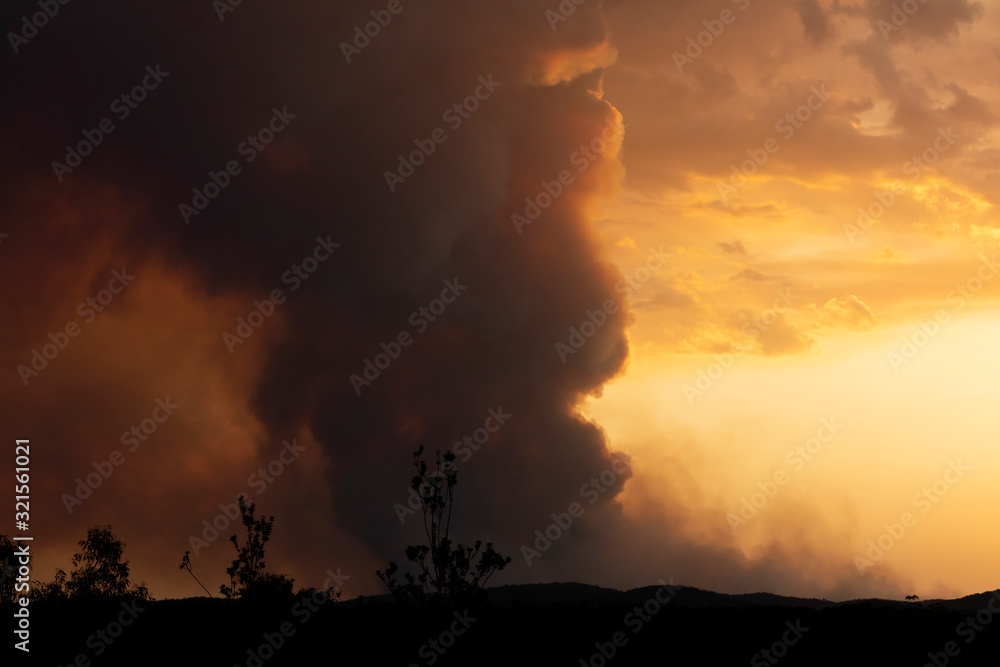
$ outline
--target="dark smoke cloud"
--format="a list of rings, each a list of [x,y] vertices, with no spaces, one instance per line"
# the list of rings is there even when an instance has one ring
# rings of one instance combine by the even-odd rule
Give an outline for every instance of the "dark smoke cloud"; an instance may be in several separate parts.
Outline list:
[[[379,591],[372,571],[421,536],[415,520],[401,527],[393,506],[407,499],[411,452],[420,445],[443,450],[482,427],[491,409],[511,417],[460,469],[458,538],[489,538],[514,559],[507,581],[574,579],[633,586],[672,572],[728,587],[791,580],[784,557],[754,566],[733,549],[697,545],[673,530],[681,521],[678,509],[625,519],[616,500],[629,474],[619,474],[565,538],[528,569],[518,551],[618,459],[599,426],[578,416],[576,405],[625,368],[627,307],[613,287],[621,276],[603,257],[589,225],[589,211],[620,180],[619,135],[604,144],[593,142],[622,119],[601,93],[601,64],[612,58],[598,1],[579,6],[570,24],[552,30],[539,1],[476,4],[408,2],[348,64],[341,46],[382,4],[243,3],[219,19],[211,3],[182,2],[162,7],[68,3],[16,53],[5,53],[3,219],[0,271],[4,297],[2,408],[5,438],[31,437],[42,579],[61,566],[88,525],[111,522],[130,545],[134,576],[150,581],[154,595],[198,594],[176,567],[184,550],[240,491],[250,491],[265,514],[277,515],[271,568],[292,572],[302,585],[319,585],[326,568],[340,566],[354,575],[348,594]],[[83,330],[26,386],[16,370],[71,320]],[[70,515],[61,499],[117,448],[126,460]],[[115,127],[60,183],[51,165],[108,117]],[[287,297],[231,354],[223,337],[277,288]],[[151,415],[160,397],[181,405],[136,451],[126,451],[119,436]],[[448,138],[392,192],[384,175],[441,127]],[[574,179],[535,222],[519,231],[510,219],[568,169]],[[106,287],[113,271],[125,267],[136,279],[86,325],[77,305]],[[351,379],[405,331],[413,339],[360,393]],[[234,159],[241,170],[188,222],[180,210]],[[194,565],[217,587],[229,553],[226,527]],[[610,299],[616,306],[565,363],[555,349]],[[282,276],[315,252],[319,238],[339,245],[294,292]],[[167,73],[123,119],[112,103],[148,77],[147,66]],[[249,162],[239,147],[278,113],[284,118],[274,141]],[[500,83],[457,128],[443,114],[482,87],[482,78]],[[259,492],[261,473],[293,438],[306,450]],[[464,286],[433,320],[418,313],[443,294],[449,281]],[[34,5],[19,2],[2,10],[3,26],[14,31]]]

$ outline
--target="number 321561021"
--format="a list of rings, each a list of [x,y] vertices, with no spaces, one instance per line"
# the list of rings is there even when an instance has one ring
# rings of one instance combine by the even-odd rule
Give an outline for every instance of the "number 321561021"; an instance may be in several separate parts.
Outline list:
[[[16,495],[15,518],[16,521],[28,521],[30,508],[29,498],[30,490],[29,484],[30,446],[26,444],[22,445],[18,444],[15,451],[16,459],[15,479],[16,483],[15,490]]]

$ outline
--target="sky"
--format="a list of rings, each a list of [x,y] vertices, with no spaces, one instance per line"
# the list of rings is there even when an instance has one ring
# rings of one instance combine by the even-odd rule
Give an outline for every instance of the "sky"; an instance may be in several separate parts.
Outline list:
[[[190,549],[193,572],[214,592],[228,579],[235,498],[244,492],[275,522],[266,565],[312,587],[339,571],[346,597],[385,592],[374,573],[423,537],[409,494],[414,449],[457,454],[455,539],[490,542],[513,560],[492,584],[575,581],[627,589],[663,580],[729,593],[761,591],[832,599],[957,596],[993,589],[1000,462],[988,419],[998,398],[996,220],[1000,3],[959,0],[584,2],[513,0],[502,5],[441,2],[231,4],[221,1],[152,8],[70,3],[48,17],[34,3],[10,3],[0,11],[5,31],[0,243],[3,467],[13,472],[15,439],[31,440],[31,532],[38,580],[64,568],[89,526],[109,524],[124,541],[133,576],[159,598],[204,594],[179,564]]]

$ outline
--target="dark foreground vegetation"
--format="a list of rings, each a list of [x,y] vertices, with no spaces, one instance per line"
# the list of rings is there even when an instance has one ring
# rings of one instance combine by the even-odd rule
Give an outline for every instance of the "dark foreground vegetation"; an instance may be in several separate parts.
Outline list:
[[[996,665],[1000,650],[1000,619],[981,624],[991,593],[942,604],[866,601],[841,604],[751,596],[722,596],[689,589],[671,589],[672,599],[658,606],[648,601],[667,596],[658,586],[621,593],[584,585],[509,586],[490,591],[493,600],[464,609],[406,607],[386,598],[339,602],[303,593],[283,602],[200,598],[126,603],[65,600],[32,605],[32,651],[2,664],[58,665],[129,665],[298,666],[327,664],[416,665],[813,665]],[[5,657],[13,654],[9,637],[4,646]],[[117,628],[113,625],[132,616],[130,625]],[[2,613],[9,619],[14,607],[6,604]]]

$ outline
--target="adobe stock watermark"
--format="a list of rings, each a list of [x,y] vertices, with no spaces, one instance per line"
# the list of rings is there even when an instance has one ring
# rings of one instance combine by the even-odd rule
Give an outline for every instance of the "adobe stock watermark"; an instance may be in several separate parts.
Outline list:
[[[703,21],[702,23],[706,29],[687,37],[687,47],[683,53],[677,51],[673,52],[673,60],[678,69],[682,73],[685,66],[690,65],[704,53],[705,49],[711,47],[724,32],[726,27],[735,23],[738,16],[732,9],[726,8],[721,11],[718,18]],[[744,11],[750,6],[750,0],[731,0],[733,4],[738,5],[740,12]]]
[[[453,304],[468,287],[459,283],[459,278],[455,276],[454,280],[446,279],[439,298],[435,298],[426,305],[419,308],[409,316],[408,322],[414,329],[415,335],[403,328],[389,343],[380,343],[381,352],[375,354],[373,358],[366,358],[363,362],[363,369],[360,374],[351,374],[348,378],[358,397],[364,388],[371,386],[392,363],[400,357],[404,349],[413,344],[416,335],[424,333],[445,311],[448,305]]]
[[[1000,590],[995,590],[990,593],[992,597],[987,604],[973,615],[968,616],[956,626],[955,633],[964,639],[966,645],[971,644],[993,621],[995,616],[1000,615]],[[957,641],[947,641],[940,652],[927,652],[928,660],[923,667],[945,667],[950,663],[952,658],[957,657],[961,652],[961,648]]]
[[[191,218],[200,215],[209,205],[215,199],[231,184],[233,178],[241,173],[245,165],[236,159],[230,159],[219,172],[209,170],[208,179],[201,188],[196,187],[192,188],[193,196],[190,203],[178,203],[178,210],[185,224],[190,224]],[[272,107],[272,115],[265,125],[256,132],[247,136],[236,148],[237,154],[244,158],[245,164],[249,164],[275,140],[276,136],[285,130],[297,115],[288,112],[286,105],[280,110],[276,107]]]
[[[633,636],[639,633],[661,610],[665,606],[670,603],[682,587],[673,585],[673,577],[669,577],[669,583],[660,578],[658,582],[660,586],[651,597],[625,614],[622,621],[623,625],[630,630]],[[620,650],[628,644],[630,636],[621,630],[615,631],[607,642],[596,642],[594,646],[596,650],[588,659],[579,658],[579,667],[603,667],[617,655]]]
[[[39,10],[22,16],[20,31],[16,32],[8,32],[7,38],[15,54],[19,53],[20,48],[37,35],[39,30],[45,27],[49,21],[59,13],[60,7],[69,4],[70,0],[40,0],[37,4]]]
[[[810,628],[803,626],[799,618],[794,624],[787,620],[785,625],[786,629],[780,639],[776,640],[769,648],[762,650],[753,656],[750,662],[752,667],[764,667],[777,664],[779,660],[787,655],[790,647],[796,645]]]
[[[110,478],[116,468],[124,464],[125,458],[121,450],[112,450],[106,460],[100,462],[92,461],[91,465],[95,471],[87,474],[85,478],[76,477],[76,486],[72,495],[65,493],[60,496],[69,515],[73,515],[74,507],[83,505],[83,501],[87,499]],[[130,453],[137,451],[139,447],[155,434],[161,424],[168,420],[180,406],[168,397],[156,399],[155,406],[150,415],[121,434],[120,441],[123,446],[127,446]]]
[[[918,516],[909,511],[902,513],[897,522],[884,524],[885,532],[873,540],[868,540],[867,544],[868,548],[864,554],[855,555],[853,562],[860,576],[864,576],[867,568],[874,567],[897,542],[901,540],[907,531],[917,525]],[[913,496],[911,502],[914,508],[919,510],[920,515],[925,515],[948,493],[952,486],[958,483],[972,468],[958,461],[949,461],[943,476]]]
[[[400,0],[390,0],[384,9],[370,11],[373,20],[354,26],[351,42],[342,41],[339,46],[348,64],[352,63],[352,58],[358,55],[371,44],[372,40],[378,37],[391,23],[394,17],[402,13],[405,7]]]
[[[576,11],[578,7],[586,3],[589,0],[562,0],[555,9],[549,9],[545,11],[544,16],[550,27],[554,32],[560,25],[568,20]]]
[[[493,409],[489,409],[483,425],[454,443],[450,451],[464,463],[468,462],[479,449],[488,443],[492,435],[498,432],[503,425],[513,416],[504,412],[503,406]],[[410,488],[406,504],[396,503],[393,508],[401,525],[405,524],[406,520],[422,509],[424,499],[432,497],[436,490],[426,485],[422,485],[417,489]],[[453,462],[443,461],[441,470],[428,473],[432,477],[440,477],[445,475],[449,470],[457,467]]]
[[[405,155],[399,153],[396,171],[385,170],[384,175],[389,190],[394,193],[399,185],[403,184],[410,177],[434,154],[438,146],[446,142],[450,136],[443,128],[437,127],[431,133],[427,139],[414,139],[416,149]],[[458,131],[474,112],[480,108],[481,103],[489,99],[502,82],[494,81],[492,74],[478,77],[479,84],[472,94],[455,103],[443,113],[442,120],[449,125],[452,132]]]
[[[892,33],[900,30],[909,20],[912,16],[916,14],[928,0],[903,0],[903,2],[892,5],[892,11],[889,22],[881,18],[877,23],[877,25],[884,41],[888,41],[889,37]]]
[[[851,245],[857,245],[857,239],[863,235],[896,203],[898,198],[905,190],[902,184],[894,181],[888,189],[881,189],[873,192],[874,199],[867,206],[858,208],[858,216],[855,223],[845,223],[843,228]],[[939,128],[936,136],[932,143],[918,155],[914,155],[902,165],[902,172],[910,177],[910,182],[916,182],[962,137],[949,128]]]
[[[781,143],[773,137],[769,137],[763,143],[761,148],[747,149],[746,153],[750,157],[738,166],[735,164],[731,165],[731,173],[728,184],[721,180],[717,182],[717,189],[722,200],[727,201],[728,197],[735,193],[747,183],[749,177],[757,173],[759,169],[765,166],[772,155],[776,154],[781,149]],[[778,119],[775,124],[775,131],[779,133],[785,141],[791,140],[799,129],[805,126],[833,95],[827,91],[825,83],[818,86],[810,86],[811,94],[804,103],[791,112]]]
[[[222,338],[231,355],[237,346],[246,342],[276,311],[276,306],[281,305],[288,299],[283,289],[275,288],[264,301],[252,300],[253,308],[245,317],[241,316],[236,319],[237,326],[232,334],[228,331],[223,333]],[[281,275],[282,283],[289,286],[289,293],[294,293],[316,272],[323,263],[329,259],[340,244],[332,242],[330,234],[326,238],[317,237],[315,247],[299,262],[294,264]]]
[[[248,498],[248,503],[254,500],[248,492],[244,491],[236,495],[237,501],[219,504],[220,513],[211,519],[202,521],[203,529],[200,537],[194,534],[189,535],[188,542],[191,551],[197,556],[220,536],[220,533],[226,531],[231,524],[240,524],[241,518],[238,502],[241,497]],[[292,465],[307,447],[297,445],[297,439],[293,437],[291,442],[284,440],[278,454],[266,465],[259,468],[247,477],[247,485],[254,489],[259,495],[264,493],[268,487]]]
[[[569,164],[576,168],[576,175],[568,169],[561,170],[552,181],[542,181],[538,192],[535,197],[525,197],[525,208],[520,213],[516,212],[511,215],[511,221],[519,235],[523,233],[523,228],[529,226],[543,214],[575,181],[577,175],[585,172],[627,128],[627,124],[620,126],[612,118],[607,118],[600,136],[594,138],[588,144],[579,146],[569,157]]]
[[[533,561],[551,548],[573,524],[575,519],[582,518],[586,508],[579,502],[571,502],[564,513],[554,513],[550,515],[553,522],[544,528],[535,530],[534,548],[524,543],[519,550],[530,568]],[[587,504],[592,505],[617,482],[619,478],[631,469],[631,461],[616,455],[611,466],[580,486],[580,497],[587,499]]]
[[[213,0],[212,5],[213,9],[215,10],[220,22],[224,22],[227,14],[235,11],[237,7],[242,4],[243,0]]]
[[[732,352],[714,356],[716,360],[703,369],[699,371],[694,383],[685,384],[682,388],[683,393],[689,404],[693,405],[696,397],[703,396],[733,365],[735,360],[750,350],[751,346],[735,343],[731,345]],[[759,340],[760,336],[778,321],[780,315],[786,314],[799,297],[792,294],[792,288],[788,287],[777,291],[778,296],[774,301],[771,308],[765,309],[758,317],[753,317],[741,327],[741,331],[755,340]]]
[[[577,352],[609,321],[610,317],[618,312],[620,306],[616,299],[606,299],[598,310],[586,310],[584,320],[577,326],[570,326],[567,342],[555,342],[555,351],[564,365],[569,356]],[[658,249],[650,247],[650,254],[644,263],[629,273],[614,285],[615,292],[629,298],[639,289],[651,279],[654,274],[665,266],[665,261],[672,254],[664,252],[662,245]]]
[[[97,124],[96,128],[82,131],[82,139],[74,145],[66,145],[64,162],[52,161],[51,166],[58,182],[62,182],[65,175],[70,174],[82,164],[84,158],[90,155],[116,127],[111,118],[105,116]],[[138,84],[112,101],[110,105],[110,111],[115,114],[119,121],[123,121],[147,98],[148,94],[157,88],[170,73],[161,71],[159,63],[155,68],[146,65],[146,74]]]
[[[9,585],[3,586],[15,592],[12,599],[13,605],[16,610],[12,615],[15,639],[14,648],[30,654],[31,618],[31,583],[30,579],[32,554],[30,553],[31,543],[22,540],[12,554],[6,557],[0,567],[0,571],[3,575],[0,579],[0,584],[4,584],[8,579],[12,580]]]
[[[940,331],[941,327],[950,320],[951,315],[948,309],[938,309],[932,319],[921,321],[917,330],[910,334],[902,336],[902,343],[898,351],[887,352],[887,361],[894,372],[898,374],[900,367],[910,364]],[[976,273],[963,283],[957,285],[946,297],[946,304],[953,306],[953,310],[960,310],[984,288],[985,284],[992,280],[1000,270],[995,253],[991,259],[980,254],[981,264]]]
[[[758,514],[778,492],[780,488],[785,486],[795,474],[799,472],[822,451],[824,445],[832,441],[844,427],[834,416],[822,420],[814,435],[801,444],[789,449],[784,458],[785,463],[791,468],[791,473],[780,467],[767,479],[762,482],[758,481],[756,485],[758,489],[748,497],[741,498],[738,514],[730,512],[726,517],[728,523],[734,534]]]
[[[28,386],[31,379],[36,377],[68,347],[71,339],[77,337],[82,331],[82,326],[73,319],[64,324],[63,330],[48,334],[49,343],[42,344],[40,352],[38,348],[31,349],[31,358],[28,364],[19,364],[16,369],[24,385]],[[107,288],[99,290],[93,297],[89,297],[77,305],[76,312],[81,318],[84,325],[89,324],[112,303],[116,295],[121,294],[136,277],[129,274],[123,266],[121,270],[113,270]]]

